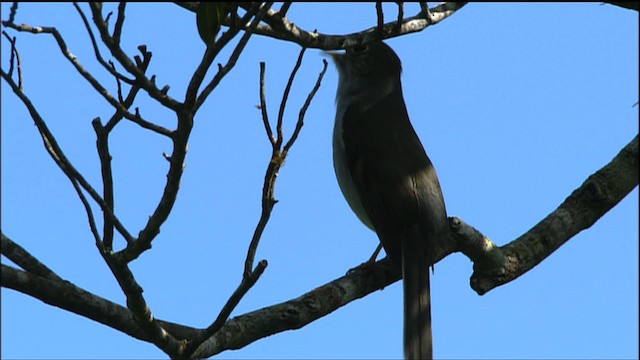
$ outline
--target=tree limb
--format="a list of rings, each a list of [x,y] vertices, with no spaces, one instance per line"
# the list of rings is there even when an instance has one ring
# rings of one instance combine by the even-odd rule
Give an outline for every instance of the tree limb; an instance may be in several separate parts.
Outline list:
[[[43,277],[2,264],[0,273],[2,287],[12,289],[40,300],[47,304],[63,309],[81,316],[90,319],[143,341],[151,342],[151,340],[135,321],[133,315],[129,309],[91,293],[67,281]],[[200,330],[185,326],[160,320],[156,320],[169,332],[178,339],[185,339],[195,337]]]
[[[501,247],[503,264],[489,262],[489,266],[474,259],[474,272],[471,278],[471,286],[477,293],[481,295],[498,286],[503,285],[517,278],[533,268],[579,232],[590,227],[607,212],[617,204],[638,185],[639,177],[639,165],[638,134],[608,164],[587,178],[585,182],[568,197],[559,207],[528,231],[515,240]]]
[[[421,11],[414,16],[405,19],[400,23],[394,21],[384,24],[381,29],[377,26],[354,33],[343,35],[334,35],[305,30],[300,28],[277,11],[269,10],[263,21],[268,25],[260,25],[253,31],[255,34],[296,43],[305,48],[314,48],[326,50],[332,50],[343,49],[383,39],[387,39],[421,31],[442,21],[464,6],[468,2],[445,2],[431,8],[429,12]],[[176,4],[195,13],[198,3],[190,2],[181,2]],[[250,7],[249,3],[239,3],[242,8]],[[222,24],[229,25],[228,19]]]

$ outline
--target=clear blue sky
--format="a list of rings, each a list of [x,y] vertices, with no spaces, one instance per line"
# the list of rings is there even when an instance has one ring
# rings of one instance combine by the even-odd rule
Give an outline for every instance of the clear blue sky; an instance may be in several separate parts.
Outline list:
[[[388,41],[404,63],[403,87],[411,119],[438,171],[449,214],[461,217],[500,245],[512,241],[556,208],[586,178],[611,160],[638,132],[638,44],[638,13],[599,3],[470,4],[439,25],[416,34]],[[432,278],[434,356],[445,358],[638,358],[638,188],[612,210],[523,277],[480,297],[468,287],[473,263],[457,253],[438,263]],[[267,97],[272,120],[299,48],[294,44],[254,36],[237,64],[199,112],[191,138],[184,176],[175,209],[150,250],[131,266],[156,317],[196,327],[207,326],[239,282],[246,249],[259,216],[261,187],[270,149],[257,109],[259,61],[267,62]],[[336,184],[331,161],[331,141],[337,73],[331,67],[307,114],[304,130],[280,173],[276,187],[277,203],[256,257],[270,261],[264,275],[238,306],[233,316],[291,299],[339,276],[368,257],[378,240],[350,211]],[[2,80],[2,230],[65,279],[110,300],[124,305],[123,294],[96,250],[83,209],[70,184],[47,155],[29,114]],[[300,330],[278,334],[220,356],[224,358],[401,358],[402,299],[400,282],[352,303]],[[43,115],[69,158],[97,189],[102,189],[91,120],[99,115],[105,122],[113,111],[64,60],[50,36],[18,34],[18,45],[22,56],[25,90]],[[154,346],[3,287],[2,292],[2,358],[165,358]],[[171,84],[170,95],[182,101],[186,84],[205,49],[196,31],[194,15],[172,4],[129,4],[123,36],[124,47],[132,56],[142,42],[154,53],[150,72],[157,74],[158,85]],[[134,235],[144,225],[161,194],[167,164],[161,153],[171,151],[170,143],[125,122],[112,133],[117,214]],[[114,80],[99,69],[78,15],[70,4],[21,4],[16,22],[57,27],[78,59],[115,94]],[[376,23],[372,4],[294,4],[288,14],[299,27],[331,34],[355,32]],[[286,132],[291,133],[299,107],[322,67],[319,50],[309,50],[286,114]],[[137,104],[146,118],[173,128],[175,121],[171,114],[141,96]],[[7,39],[2,38],[2,67],[8,67]],[[10,4],[2,3],[2,18],[7,19]],[[407,5],[406,14],[418,12],[414,4]],[[388,6],[388,17],[395,16],[394,6]]]

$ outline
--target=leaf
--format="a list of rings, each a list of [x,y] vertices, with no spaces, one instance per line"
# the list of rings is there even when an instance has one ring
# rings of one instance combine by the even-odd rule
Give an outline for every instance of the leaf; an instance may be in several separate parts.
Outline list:
[[[205,45],[209,44],[217,35],[221,27],[222,22],[229,12],[230,7],[225,2],[200,2],[196,14],[196,21],[199,34]]]

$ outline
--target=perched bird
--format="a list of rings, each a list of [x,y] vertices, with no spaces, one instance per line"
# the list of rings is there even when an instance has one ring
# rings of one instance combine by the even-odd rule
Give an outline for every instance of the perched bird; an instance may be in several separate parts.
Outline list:
[[[334,168],[340,188],[349,205],[363,223],[376,232],[390,261],[402,272],[404,293],[404,356],[409,359],[432,359],[429,268],[433,263],[434,252],[445,238],[448,230],[446,210],[439,182],[435,170],[409,120],[401,85],[401,61],[392,49],[382,41],[366,45],[350,48],[344,53],[330,53],[339,72],[339,80],[336,98],[336,113],[333,137],[333,154]]]

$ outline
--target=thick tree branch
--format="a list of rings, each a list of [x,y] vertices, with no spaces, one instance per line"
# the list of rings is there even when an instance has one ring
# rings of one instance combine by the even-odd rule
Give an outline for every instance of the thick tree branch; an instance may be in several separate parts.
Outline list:
[[[606,3],[627,9],[631,10],[635,10],[638,11],[640,7],[640,2],[636,1],[606,1]]]
[[[113,252],[103,251],[102,254],[110,268],[127,299],[127,307],[133,315],[133,318],[144,332],[147,338],[151,342],[168,355],[174,358],[182,351],[181,343],[171,334],[167,330],[163,328],[162,324],[155,319],[143,295],[143,291],[141,287],[137,282],[127,263],[123,262],[117,257],[113,256]]]
[[[400,23],[395,21],[384,24],[381,30],[376,26],[355,33],[343,35],[330,35],[301,29],[283,15],[277,11],[269,10],[263,21],[268,25],[260,25],[254,30],[255,34],[282,40],[294,42],[305,48],[314,48],[326,50],[332,50],[343,49],[383,39],[387,39],[421,31],[442,21],[464,6],[468,2],[445,2],[431,8],[429,12],[422,11],[414,16],[405,19]],[[190,11],[195,12],[197,3],[189,2],[177,4]],[[240,3],[241,7],[247,8],[249,3]],[[228,26],[228,21],[223,23]]]
[[[1,277],[1,286],[9,288],[31,296],[42,301],[47,304],[60,308],[95,321],[143,341],[152,342],[136,322],[133,315],[129,309],[91,293],[67,281],[43,277],[16,269],[10,266],[2,264]],[[194,337],[201,331],[193,328],[160,320],[156,320],[169,332],[178,339],[186,339]]]
[[[259,339],[288,330],[298,329],[318,319],[327,315],[341,307],[370,293],[383,288],[399,280],[400,275],[385,258],[366,270],[356,270],[331,282],[325,284],[297,298],[236,317],[230,320],[211,338],[204,343],[193,356],[198,357],[209,357],[229,349],[239,349]]]
[[[14,263],[26,271],[35,275],[48,279],[61,281],[62,279],[54,272],[30,254],[30,253],[7,237],[3,232],[1,235],[0,249],[1,253]]]
[[[481,295],[494,288],[512,281],[533,268],[579,232],[590,227],[607,212],[617,204],[638,185],[639,177],[639,164],[640,154],[638,148],[638,135],[617,154],[611,162],[593,174],[577,189],[554,211],[527,232],[512,242],[499,248],[504,255],[504,264],[500,267],[491,266],[487,268],[478,263],[474,267],[474,273],[471,278],[471,286],[477,293]]]

